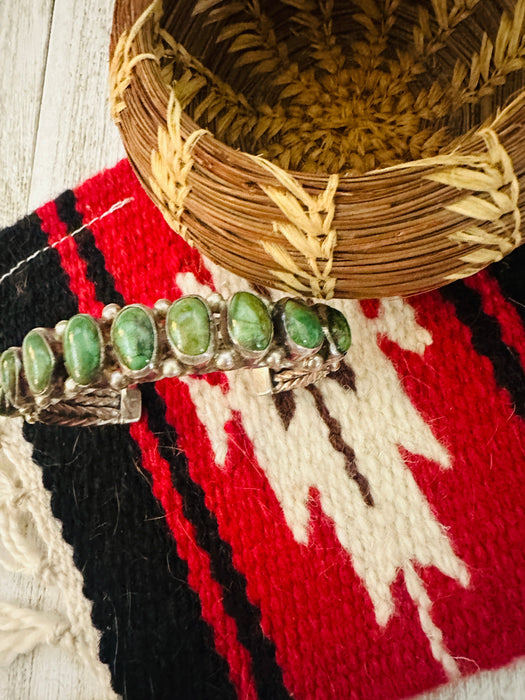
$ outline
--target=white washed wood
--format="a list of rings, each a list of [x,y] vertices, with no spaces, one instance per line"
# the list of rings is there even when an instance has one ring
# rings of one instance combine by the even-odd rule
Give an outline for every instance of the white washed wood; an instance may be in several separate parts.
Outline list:
[[[444,685],[436,690],[417,696],[411,700],[525,700],[525,658],[520,658],[501,668],[493,671],[482,671],[456,683]]]
[[[29,200],[29,207],[34,208],[60,193],[65,187],[74,185],[103,168],[113,165],[125,155],[117,130],[109,118],[108,95],[108,52],[113,0],[55,0],[46,72],[37,137]]]
[[[0,226],[8,225],[68,187],[101,169],[112,165],[124,155],[116,129],[109,119],[107,105],[107,57],[113,0],[0,0],[0,113],[2,120],[0,129]],[[90,674],[69,654],[55,649],[40,646],[34,653],[18,660],[8,668],[0,668],[0,698],[12,700],[97,700],[97,691]],[[0,567],[0,599],[39,609],[63,611],[60,592],[19,575],[10,574]]]
[[[0,226],[8,225],[27,212],[33,160],[45,71],[48,42],[51,24],[53,0],[0,0],[0,56],[1,60],[0,81]]]

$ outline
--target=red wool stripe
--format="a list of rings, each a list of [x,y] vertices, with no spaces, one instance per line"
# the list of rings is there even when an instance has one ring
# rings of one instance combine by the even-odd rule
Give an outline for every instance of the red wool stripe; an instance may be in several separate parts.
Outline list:
[[[159,387],[168,407],[168,419],[175,427],[188,458],[191,477],[205,489],[207,507],[216,514],[221,537],[232,545],[235,567],[246,576],[249,600],[261,609],[263,632],[274,641],[286,686],[296,698],[400,698],[445,680],[441,666],[435,661],[401,577],[393,586],[397,613],[383,629],[376,623],[370,599],[313,492],[310,507],[312,519],[308,545],[297,544],[284,519],[282,509],[258,462],[238,414],[226,425],[230,448],[224,468],[217,467],[206,431],[197,415],[186,384],[168,380]],[[432,619],[444,633],[444,642],[465,673],[502,664],[524,651],[521,631],[525,624],[522,602],[525,591],[524,514],[521,499],[525,462],[523,423],[514,416],[507,392],[496,387],[491,363],[472,349],[470,331],[455,318],[453,305],[443,302],[439,294],[427,294],[412,300],[419,323],[431,333],[433,341],[422,358],[385,339],[380,346],[397,367],[407,393],[452,458],[452,468],[445,471],[421,457],[407,454],[407,463],[440,522],[446,526],[456,553],[468,564],[472,582],[467,590],[433,569],[418,569],[433,602]],[[134,201],[91,228],[117,286],[127,299],[151,304],[162,296],[174,299],[179,293],[174,280],[176,273],[191,271],[202,284],[212,284],[198,254],[171,232],[123,162],[109,173],[86,183],[76,190],[78,206],[86,221],[104,212],[115,202],[131,195]],[[492,314],[500,321],[504,341],[520,350],[522,341],[509,308],[497,300]],[[490,289],[483,280],[479,283],[486,312],[490,314]],[[221,605],[212,628],[228,629]],[[202,552],[191,575],[204,586],[205,574],[198,569]],[[365,315],[373,318],[381,308],[364,306]],[[176,500],[167,485],[161,498]],[[232,677],[241,678],[244,666],[232,669]]]
[[[161,504],[166,514],[167,523],[176,540],[178,555],[188,563],[188,583],[199,595],[202,608],[202,617],[214,631],[215,648],[228,661],[231,679],[241,698],[248,700],[255,700],[257,696],[251,672],[251,661],[248,652],[237,640],[237,630],[234,620],[224,613],[222,605],[222,591],[220,586],[211,576],[209,555],[196,545],[194,529],[184,516],[182,500],[178,492],[173,488],[169,466],[158,454],[158,441],[148,428],[144,415],[140,422],[131,426],[131,434],[141,449],[143,465],[152,476],[154,494]]]
[[[178,272],[191,270],[202,284],[212,285],[211,277],[198,252],[187,244],[168,227],[159,210],[155,207],[138,182],[127,161],[122,161],[112,169],[87,181],[75,190],[76,208],[83,216],[85,221],[89,221],[109,210],[116,202],[131,198],[131,202],[104,219],[95,222],[90,228],[95,238],[96,244],[105,257],[106,267],[116,280],[118,289],[127,300],[152,306],[159,298],[175,299],[181,294],[174,280]]]
[[[93,283],[87,277],[87,263],[79,256],[75,238],[70,236],[66,224],[59,218],[54,200],[35,210],[41,221],[42,231],[47,234],[49,245],[53,246],[59,254],[62,266],[68,275],[70,288],[78,298],[80,308],[95,316],[100,316],[104,305],[95,299],[95,291]]]
[[[378,299],[365,299],[359,301],[361,309],[367,318],[372,319],[377,318],[379,313],[380,303]]]
[[[221,537],[233,546],[235,567],[247,576],[249,600],[261,609],[263,631],[277,645],[277,660],[282,669],[286,686],[299,698],[351,697],[353,688],[366,688],[370,698],[400,697],[445,680],[442,668],[431,655],[427,639],[421,630],[416,610],[401,591],[401,612],[383,629],[377,625],[368,595],[353,569],[349,556],[341,547],[326,516],[320,512],[306,547],[296,542],[284,520],[282,510],[257,462],[240,422],[233,422],[228,429],[231,439],[227,471],[217,468],[204,430],[197,417],[186,386],[179,382],[165,382],[161,388],[168,407],[168,419],[180,434],[180,444],[188,456],[191,477],[205,489],[207,507],[217,515]],[[91,180],[76,190],[77,208],[85,217],[94,218],[118,200],[132,195],[134,202],[91,226],[97,245],[105,256],[106,265],[126,299],[152,304],[160,296],[172,298],[180,294],[173,280],[177,272],[192,271],[200,282],[210,285],[211,279],[198,254],[170,230],[135,180],[127,165],[119,164],[119,192]],[[418,658],[418,676],[407,673],[406,658]],[[136,242],[133,234],[136,229],[142,234]],[[403,639],[403,654],[399,656],[399,642]],[[278,596],[274,583],[279,582]]]
[[[433,568],[420,571],[433,604],[432,617],[443,633],[448,648],[465,673],[504,664],[525,651],[522,631],[525,627],[523,600],[525,596],[525,511],[522,494],[525,477],[525,434],[523,422],[515,413],[507,392],[496,385],[492,365],[486,357],[477,355],[472,346],[470,331],[455,318],[452,304],[439,302],[434,293],[411,298],[419,323],[431,333],[433,340],[423,357],[402,350],[395,344],[385,339],[380,346],[398,368],[405,390],[441,442],[447,447],[452,457],[452,469],[436,473],[436,466],[421,457],[410,456],[410,466],[419,486],[427,498],[439,520],[447,529],[456,552],[469,567],[471,583],[465,590]],[[465,378],[465,368],[469,368],[469,376]]]
[[[197,260],[203,283],[210,284],[209,272],[201,264],[199,255],[170,230],[138,184],[126,161],[123,173],[129,177],[119,179],[119,200],[132,195],[134,202],[90,226],[97,246],[105,256],[107,270],[114,277],[117,289],[131,302],[139,301],[150,306],[159,298],[175,298],[181,295],[174,282],[174,271],[182,271],[186,265]],[[257,697],[251,670],[251,661],[247,650],[238,642],[235,621],[225,613],[222,603],[222,591],[211,575],[209,556],[196,544],[194,529],[183,514],[181,497],[172,486],[168,466],[157,452],[157,440],[150,431],[144,416],[139,423],[131,426],[131,434],[141,449],[143,464],[153,478],[153,491],[166,513],[167,523],[177,542],[178,554],[188,563],[188,583],[198,594],[201,602],[203,618],[213,629],[216,649],[229,663],[231,680],[241,697],[250,700]],[[96,177],[76,190],[77,210],[85,217],[97,218],[116,201],[116,194],[100,187]],[[140,252],[136,260],[137,246],[133,243],[137,217],[149,222],[152,230],[151,239],[163,243],[162,234],[168,233],[165,253],[148,246]],[[146,270],[154,285],[140,286],[146,278]],[[162,279],[156,278],[156,271],[166,265]],[[141,271],[135,277],[137,266]],[[127,260],[126,253],[132,253]]]
[[[337,539],[331,522],[316,503],[316,495],[312,493],[312,523],[307,546],[297,543],[286,523],[280,506],[253,452],[253,448],[237,418],[226,427],[230,438],[227,462],[224,469],[217,467],[204,428],[200,426],[187,387],[179,383],[165,382],[160,390],[168,406],[168,420],[174,424],[180,436],[180,446],[188,456],[192,478],[205,488],[207,506],[218,515],[221,537],[233,545],[235,567],[247,576],[249,598],[261,608],[263,631],[276,642],[277,660],[283,671],[285,683],[294,697],[327,700],[337,697],[353,698],[353,689],[366,689],[366,698],[377,699],[405,697],[419,689],[446,681],[442,668],[431,655],[428,642],[420,627],[416,610],[401,584],[394,586],[394,594],[397,598],[397,613],[384,629],[377,625],[369,597],[352,566],[350,558]],[[406,661],[417,658],[417,676],[408,672]],[[398,651],[401,639],[404,649]]]

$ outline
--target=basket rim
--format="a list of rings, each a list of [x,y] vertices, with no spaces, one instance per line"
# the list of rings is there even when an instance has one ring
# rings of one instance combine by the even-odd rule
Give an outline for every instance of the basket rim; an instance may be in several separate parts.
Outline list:
[[[362,205],[371,202],[370,190],[383,187],[383,196],[395,177],[400,189],[417,185],[426,197],[437,200],[437,194],[445,193],[444,209],[452,200],[450,183],[443,183],[421,190],[421,183],[430,179],[437,172],[454,166],[475,168],[477,162],[486,159],[488,137],[501,138],[504,144],[498,143],[509,160],[522,147],[523,131],[520,123],[525,117],[525,87],[504,107],[499,107],[490,124],[478,127],[452,141],[448,146],[449,151],[432,158],[425,158],[379,168],[358,175],[343,173],[337,176],[336,197],[336,219],[344,212],[349,212],[348,203],[352,197]],[[136,61],[125,89],[129,109],[124,109],[119,127],[131,164],[151,197],[161,209],[173,229],[179,230],[166,215],[164,202],[152,192],[146,156],[130,146],[129,135],[140,127],[153,131],[166,127],[169,110],[173,107],[170,88],[162,78],[158,59],[155,55],[155,22],[161,20],[162,0],[116,0],[110,50],[111,61],[115,61],[118,44],[125,32],[133,34],[133,60],[143,55],[150,59]],[[238,204],[239,193],[249,193],[264,210],[266,188],[282,186],[281,174],[288,176],[307,192],[322,193],[328,189],[332,176],[323,172],[311,173],[283,169],[258,156],[233,148],[208,131],[203,131],[188,113],[180,110],[180,134],[183,143],[199,132],[191,154],[199,170],[192,174],[192,184],[208,192],[203,174],[219,169],[223,194],[231,192],[225,187],[231,184],[234,203]],[[223,250],[234,241],[227,236],[223,226],[216,226],[220,240],[203,239],[203,227],[193,217],[192,224],[198,224],[197,236],[190,235],[197,245],[214,260],[242,275],[271,286],[283,287],[282,283],[264,274],[264,265],[251,273],[238,264],[235,251]],[[427,260],[425,266],[429,271],[428,281],[384,284],[384,292],[378,294],[373,284],[364,285],[364,294],[350,292],[350,296],[384,296],[399,293],[408,294],[431,289],[463,276],[460,269],[467,270],[464,264],[449,265],[451,274],[446,282],[436,273],[429,274],[434,264]],[[343,228],[338,242],[339,274],[344,260],[352,257],[348,243],[350,237]],[[479,242],[469,246],[465,243],[459,252],[472,249],[480,260],[468,268],[468,275],[490,263],[493,259],[481,260],[480,250],[483,246]],[[461,219],[457,214],[440,223],[439,237],[449,236],[453,228],[461,228]],[[454,259],[453,248],[446,248],[438,242],[437,260]],[[372,238],[366,243],[356,241],[366,253],[373,256]],[[283,218],[279,208],[270,203],[272,220]],[[244,250],[248,244],[234,229],[232,235],[237,235],[236,244]],[[350,263],[360,280],[360,261]],[[195,207],[195,198],[190,191],[186,205]],[[419,248],[429,248],[430,234]],[[516,202],[520,197],[518,176],[514,173],[517,184]],[[133,106],[142,112],[138,117],[133,115]],[[146,91],[153,86],[154,94]],[[524,204],[522,195],[519,206]]]
[[[508,98],[505,105],[498,107],[490,122],[474,127],[469,131],[454,138],[443,148],[443,152],[433,157],[407,160],[391,166],[383,166],[365,172],[361,174],[339,173],[341,186],[344,182],[358,183],[370,176],[375,176],[401,170],[432,168],[441,165],[447,165],[446,159],[454,154],[460,154],[479,151],[482,134],[487,128],[497,131],[500,125],[504,126],[525,100],[525,87]],[[121,8],[130,7],[130,0],[115,0],[113,22],[110,45],[110,60],[113,58],[118,39],[125,32],[130,30],[135,23],[141,25],[136,37],[147,36],[147,32],[152,30],[152,23],[147,21],[155,14],[163,15],[163,0],[132,0],[138,8],[136,18],[125,24],[119,21],[122,15]],[[226,161],[238,159],[237,166],[242,170],[244,165],[247,170],[263,158],[244,150],[235,148],[227,144],[206,128],[200,140],[201,147],[206,144],[209,150],[215,153],[219,151]],[[152,60],[146,61],[137,66],[137,78],[145,82],[150,79],[156,88],[156,95],[162,98],[163,108],[167,109],[170,96],[170,88],[162,78],[158,63]],[[322,172],[308,173],[299,170],[285,169],[297,180],[320,185],[327,182],[330,175]],[[190,134],[203,128],[183,109],[182,120],[184,131]],[[144,16],[144,22],[139,21]]]

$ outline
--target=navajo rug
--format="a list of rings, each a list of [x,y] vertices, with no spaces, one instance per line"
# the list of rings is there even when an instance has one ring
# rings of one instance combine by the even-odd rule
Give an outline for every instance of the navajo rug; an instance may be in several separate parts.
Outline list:
[[[525,449],[525,247],[475,277],[414,298],[331,302],[349,316],[355,342],[343,367],[320,384],[274,397],[252,395],[249,372],[167,380],[143,387],[143,418],[132,426],[72,429],[25,424],[22,429],[75,562],[100,640],[99,658],[109,669],[113,690],[126,698],[375,699],[402,698],[478,670],[499,667],[525,652],[525,536],[524,505]],[[213,265],[171,231],[141,188],[126,161],[47,204],[0,235],[0,349],[20,344],[25,333],[35,326],[49,327],[79,311],[99,316],[106,303],[154,303],[158,298],[249,289],[248,284]]]

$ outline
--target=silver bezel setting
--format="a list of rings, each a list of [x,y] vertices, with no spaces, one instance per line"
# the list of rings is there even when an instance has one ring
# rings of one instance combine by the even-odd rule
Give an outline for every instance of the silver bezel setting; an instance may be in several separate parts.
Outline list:
[[[105,305],[102,311],[101,318],[104,321],[112,322],[121,311],[123,307],[115,303],[111,303],[106,305]]]
[[[23,340],[21,348],[21,356],[25,382],[30,393],[36,398],[41,400],[51,396],[57,392],[56,381],[57,360],[56,345],[54,334],[47,329],[40,327],[36,327],[27,333]],[[34,391],[27,376],[23,361],[23,349],[25,340],[31,333],[38,334],[43,340],[50,355],[52,362],[52,367],[49,381],[47,385],[42,391],[38,392]]]
[[[88,314],[83,313],[79,313],[70,318],[64,327],[62,335],[62,351],[64,362],[64,366],[67,373],[67,377],[66,382],[70,379],[74,382],[76,386],[83,388],[95,385],[101,378],[106,362],[106,344],[103,332],[99,322],[93,317]],[[80,316],[89,318],[93,322],[97,329],[100,346],[100,358],[95,377],[94,377],[93,381],[87,384],[81,384],[70,375],[65,361],[64,346],[64,338],[68,327],[72,320]]]
[[[2,384],[3,392],[7,401],[18,409],[23,409],[27,402],[26,398],[21,390],[21,374],[23,370],[23,366],[21,354],[21,348],[14,346],[8,348],[0,354],[0,363],[5,354],[12,351],[15,358],[16,377],[14,393]]]
[[[307,348],[296,343],[289,334],[286,322],[284,309],[287,302],[291,300],[302,303],[310,308],[314,308],[306,303],[301,299],[289,297],[284,297],[277,302],[274,307],[274,322],[276,326],[278,336],[280,343],[286,347],[289,358],[293,361],[298,361],[317,354],[326,342],[326,336],[323,328],[321,319],[319,319],[323,330],[323,339],[315,348]]]
[[[210,306],[207,301],[199,295],[194,294],[185,295],[174,301],[170,304],[165,316],[166,321],[165,332],[169,347],[178,362],[194,369],[202,369],[207,366],[215,355],[217,344],[217,332],[215,320]],[[207,312],[209,324],[210,336],[210,341],[206,351],[198,355],[187,355],[180,350],[172,339],[167,328],[167,322],[171,308],[182,299],[187,299],[190,298],[196,299],[203,304]]]
[[[249,361],[249,366],[255,366],[271,351],[274,339],[275,333],[274,323],[272,315],[272,308],[265,300],[251,292],[247,292],[261,301],[265,307],[268,314],[271,326],[271,334],[267,346],[262,350],[251,350],[240,344],[232,334],[230,319],[230,304],[235,294],[230,297],[225,305],[225,315],[223,327],[223,337],[227,338],[228,342],[235,353],[245,360]],[[244,362],[243,366],[247,366]]]
[[[328,305],[324,304],[316,304],[315,307],[319,316],[325,337],[326,337],[328,350],[327,357],[327,362],[330,362],[339,364],[340,360],[347,354],[338,350],[335,342],[329,328],[328,317]]]
[[[134,303],[121,308],[112,320],[109,336],[110,336],[111,348],[112,352],[116,359],[118,364],[118,369],[124,378],[128,378],[132,380],[139,379],[155,375],[158,367],[159,335],[155,316],[151,308],[139,303]],[[128,367],[123,361],[120,353],[115,345],[114,336],[114,332],[115,324],[121,315],[131,308],[137,308],[143,311],[150,321],[153,331],[154,345],[151,359],[146,366],[138,370],[134,370]]]

